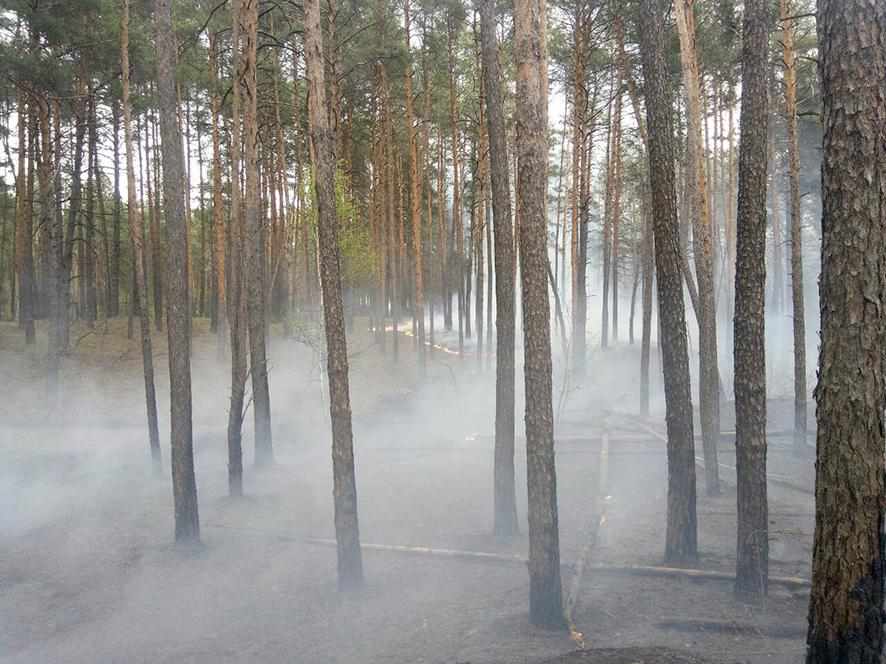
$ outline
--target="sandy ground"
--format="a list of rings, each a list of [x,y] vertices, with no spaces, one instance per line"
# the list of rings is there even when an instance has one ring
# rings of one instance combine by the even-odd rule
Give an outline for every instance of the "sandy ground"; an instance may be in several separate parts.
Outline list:
[[[161,479],[150,475],[138,347],[125,339],[125,322],[94,333],[78,332],[76,349],[64,364],[61,413],[47,416],[40,355],[24,353],[17,331],[8,323],[0,327],[0,367],[8,394],[0,410],[0,662],[316,662],[378,664],[390,662],[480,663],[593,662],[802,662],[807,597],[776,586],[762,606],[738,602],[726,582],[603,574],[590,569],[577,589],[574,621],[588,648],[579,654],[569,635],[534,629],[527,622],[528,579],[524,564],[367,550],[364,555],[367,584],[363,591],[345,597],[335,590],[335,550],[308,539],[333,537],[329,435],[317,352],[308,346],[275,337],[272,343],[271,383],[277,465],[263,472],[252,469],[251,412],[247,415],[245,499],[234,502],[226,496],[225,442],[227,367],[217,362],[213,337],[198,323],[194,360],[195,449],[204,547],[192,552],[172,547],[171,493],[167,466]],[[364,543],[421,546],[526,556],[525,456],[518,443],[517,472],[522,535],[507,542],[495,540],[491,532],[493,372],[439,351],[433,354],[428,380],[420,382],[408,338],[401,339],[398,365],[381,356],[358,325],[350,337],[361,536]],[[564,592],[568,595],[593,522],[605,508],[607,520],[590,555],[591,564],[660,564],[663,550],[666,477],[664,443],[650,435],[623,441],[636,427],[637,358],[634,348],[593,355],[588,379],[580,386],[555,377],[559,416],[558,477]],[[800,491],[771,487],[772,575],[808,576],[812,527],[812,497]],[[735,496],[728,483],[721,497],[698,496],[701,567],[729,572],[734,564]],[[168,390],[164,335],[156,335],[161,431],[167,432]],[[809,465],[773,442],[770,464],[806,483]],[[720,462],[734,465],[734,454],[724,440]],[[664,429],[660,411],[643,425]],[[611,438],[603,456],[602,433]]]

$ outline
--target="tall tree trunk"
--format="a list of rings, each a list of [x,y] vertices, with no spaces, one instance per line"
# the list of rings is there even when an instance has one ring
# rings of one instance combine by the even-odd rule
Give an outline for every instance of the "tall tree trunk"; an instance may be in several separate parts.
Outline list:
[[[87,170],[87,196],[84,243],[79,247],[79,251],[84,257],[84,270],[80,276],[84,286],[83,291],[85,298],[81,302],[82,311],[81,316],[91,327],[97,318],[96,255],[95,243],[96,175],[93,165],[97,158],[97,136],[95,112],[95,94],[90,94],[87,104],[88,145]]]
[[[205,199],[204,174],[204,160],[202,126],[199,115],[199,103],[195,101],[195,126],[197,150],[197,174],[200,241],[200,262],[198,311],[200,316],[206,317],[208,313],[208,308],[206,288],[211,271],[207,269],[207,221]],[[190,105],[190,94],[187,101],[187,125],[190,129],[191,120]],[[209,297],[210,301],[212,297],[210,289]]]
[[[770,118],[768,136],[768,159],[770,178],[768,189],[769,207],[771,211],[772,251],[771,309],[774,314],[781,317],[784,307],[784,273],[783,238],[784,224],[780,212],[781,201],[777,163],[775,156],[775,112],[770,109]],[[770,69],[770,106],[775,94],[775,82]]]
[[[93,165],[95,188],[97,218],[99,223],[99,231],[102,243],[102,254],[103,259],[100,265],[97,260],[95,264],[96,274],[96,280],[94,284],[96,289],[94,311],[97,318],[98,300],[97,292],[100,285],[104,286],[104,298],[105,318],[110,317],[110,272],[112,261],[111,237],[106,220],[104,195],[102,179],[102,173],[99,163],[98,152],[95,151]],[[102,274],[101,279],[104,283],[98,281],[98,274]]]
[[[675,0],[675,13],[680,45],[682,71],[687,103],[688,162],[687,167],[692,220],[694,254],[699,303],[698,313],[699,339],[699,401],[704,455],[705,485],[708,495],[716,495],[720,493],[717,449],[719,434],[719,381],[715,300],[713,270],[713,252],[702,134],[701,95],[695,33],[694,0]]]
[[[476,281],[475,314],[477,333],[476,355],[478,367],[482,369],[482,364],[484,337],[484,307],[483,303],[485,283],[484,246],[484,237],[486,224],[492,221],[486,219],[486,188],[488,165],[488,145],[486,129],[485,108],[485,84],[482,77],[482,67],[479,62],[480,58],[478,43],[477,65],[481,75],[479,102],[479,114],[477,130],[478,136],[478,153],[476,177],[477,181],[477,196],[474,202],[477,210],[477,224],[475,230],[476,256],[476,266],[475,277]],[[475,41],[479,41],[478,35]]]
[[[144,181],[146,185],[147,197],[148,251],[148,277],[151,281],[151,286],[154,299],[153,303],[155,318],[155,324],[157,331],[162,331],[162,278],[159,274],[163,271],[159,261],[159,239],[157,215],[157,207],[155,203],[155,194],[160,195],[154,188],[152,173],[156,164],[152,164],[151,133],[147,113],[144,115],[144,166],[145,174]],[[158,311],[158,298],[160,303]]]
[[[739,185],[735,287],[734,378],[736,421],[737,527],[736,593],[752,595],[766,594],[768,585],[768,520],[766,466],[766,385],[764,333],[767,165],[767,96],[768,30],[771,13],[767,0],[747,0],[745,4],[742,63],[742,98],[740,122]]]
[[[585,181],[584,157],[585,153],[585,124],[587,117],[588,95],[586,85],[585,62],[586,58],[585,39],[586,3],[580,2],[576,4],[573,64],[573,110],[571,215],[572,319],[572,362],[574,375],[581,379],[586,373],[587,314],[586,272],[587,268],[586,253],[586,238],[581,227],[584,220],[582,214],[585,208],[582,185]]]
[[[225,344],[226,322],[225,222],[224,213],[220,130],[219,121],[221,101],[218,86],[218,34],[210,31],[209,38],[209,75],[212,152],[212,228],[211,273],[212,285],[210,330],[216,332],[219,348],[223,348]]]
[[[818,6],[818,50],[824,134],[822,167],[823,237],[820,291],[822,329],[817,404],[816,520],[806,662],[810,664],[845,662],[868,664],[880,663],[883,646],[884,560],[884,509],[886,494],[884,475],[884,383],[883,350],[886,332],[882,302],[886,286],[886,147],[883,143],[886,113],[886,5],[864,0],[820,0]]]
[[[285,139],[283,129],[278,79],[278,72],[282,72],[282,63],[278,54],[273,78],[275,123],[276,129],[276,162],[277,168],[274,174],[274,185],[278,192],[279,218],[277,233],[271,240],[271,246],[277,250],[272,274],[277,304],[277,314],[282,318],[284,329],[288,331],[290,326],[290,312],[288,304],[290,300],[289,287],[290,261],[289,246],[290,206],[289,189],[287,181],[287,165],[285,157]]]
[[[622,179],[622,160],[621,156],[622,134],[622,107],[621,80],[617,78],[619,91],[616,95],[615,102],[613,136],[613,150],[611,155],[613,172],[612,194],[611,227],[612,244],[611,253],[612,275],[612,341],[617,344],[619,340],[619,295],[618,291],[619,277],[620,224],[622,213],[621,207]]]
[[[566,165],[565,159],[566,155],[568,106],[568,99],[564,106],[564,111],[560,136],[560,151],[559,166],[557,176],[558,180],[557,189],[557,203],[554,222],[555,226],[554,243],[554,275],[556,283],[561,283],[561,273],[565,270],[565,266],[560,261],[561,249],[565,243],[566,232],[565,219],[560,215],[564,211],[563,198],[564,172]]]
[[[643,305],[641,347],[641,385],[640,408],[641,415],[648,416],[650,412],[650,372],[651,332],[654,266],[654,243],[652,218],[648,191],[644,188],[641,203],[641,214],[643,227],[642,252],[642,268],[643,276],[642,297]]]
[[[725,310],[728,321],[732,321],[735,308],[735,292],[729,285],[734,284],[736,264],[736,219],[737,207],[736,202],[735,133],[734,120],[735,88],[730,84],[725,102],[727,106],[728,141],[726,159],[723,176],[726,180],[724,184],[724,198],[726,261],[724,283],[726,290],[726,305]],[[734,325],[726,324],[728,348],[734,354]]]
[[[329,126],[324,77],[323,43],[320,22],[320,0],[305,0],[305,53],[309,91],[309,123],[316,175],[315,188],[318,210],[318,228],[320,236],[321,278],[327,350],[327,370],[329,381],[329,397],[332,432],[335,523],[338,558],[338,577],[340,590],[359,588],[363,582],[354,463],[347,352],[343,313],[334,184],[334,138]]]
[[[797,100],[797,65],[794,38],[793,3],[789,0],[780,0],[780,12],[783,29],[782,36],[784,66],[785,107],[787,124],[790,209],[791,275],[794,381],[794,446],[796,451],[806,451],[807,412],[805,309],[804,292],[802,242],[802,214],[799,175],[799,150]]]
[[[252,386],[255,435],[255,463],[260,466],[273,463],[273,455],[265,327],[266,309],[265,305],[263,231],[264,218],[260,213],[257,146],[258,134],[257,99],[257,67],[256,62],[257,44],[258,0],[242,0],[244,53],[243,67],[244,121],[244,169],[246,181],[245,196],[246,257],[245,275],[250,361],[250,373]]]
[[[109,296],[108,307],[108,317],[117,317],[120,312],[121,242],[121,212],[122,204],[120,188],[120,155],[119,138],[120,128],[119,107],[117,101],[112,101],[112,108],[114,199],[112,227],[112,246],[110,263],[108,273],[108,292]]]
[[[140,321],[141,343],[148,429],[151,455],[155,474],[159,476],[161,469],[161,456],[154,374],[151,332],[147,296],[147,281],[145,273],[145,258],[143,233],[136,195],[136,186],[133,150],[135,146],[133,140],[130,94],[129,29],[130,0],[123,0],[120,43],[122,79],[122,99],[124,140],[127,180],[127,217],[133,255],[133,271],[135,279],[135,287],[130,295],[137,303],[137,308]]]
[[[444,329],[451,329],[451,297],[448,280],[448,246],[447,239],[449,235],[446,211],[446,176],[444,152],[445,150],[443,128],[439,128],[437,148],[438,152],[438,176],[437,180],[438,192],[438,213],[439,221],[437,229],[437,237],[438,267],[440,278],[440,287],[441,305],[444,321]]]
[[[455,58],[454,47],[456,30],[451,12],[447,20],[447,29],[450,127],[453,165],[453,186],[452,229],[455,240],[455,251],[450,253],[457,281],[459,357],[464,355],[464,339],[465,289],[462,211],[461,198],[461,182],[460,178],[461,164],[460,142],[458,120],[458,107],[455,74]],[[451,329],[451,319],[446,329]]]
[[[35,281],[33,251],[33,226],[31,198],[28,194],[28,182],[30,169],[30,160],[25,159],[31,150],[31,139],[28,135],[28,123],[24,119],[30,116],[24,105],[24,93],[18,92],[17,114],[21,120],[18,124],[18,173],[16,183],[16,265],[19,283],[19,321],[25,332],[26,346],[34,345],[36,340],[34,319],[35,293]]]
[[[414,123],[413,98],[413,70],[410,53],[410,0],[405,0],[404,9],[407,61],[404,86],[406,116],[405,120],[407,132],[410,169],[410,206],[413,249],[414,287],[413,318],[418,322],[416,340],[418,347],[419,363],[423,373],[426,369],[426,358],[425,339],[423,266],[421,216],[422,193],[421,188],[422,183],[419,174],[419,151],[417,129]]]
[[[496,374],[494,472],[494,532],[500,536],[508,537],[518,533],[514,460],[515,434],[515,297],[513,239],[511,212],[511,197],[505,123],[501,91],[501,79],[496,36],[495,0],[482,0],[480,4],[483,71],[485,78],[486,117],[488,125],[495,251],[496,326]]]
[[[614,161],[615,127],[612,97],[608,105],[607,128],[606,162],[607,166],[602,229],[602,286],[601,293],[602,297],[601,342],[601,347],[606,349],[609,345],[610,327],[610,300],[612,235],[612,209],[614,185]],[[615,72],[613,69],[611,87],[613,99],[615,84]]]
[[[171,0],[154,0],[154,11],[157,64],[157,94],[161,128],[164,206],[168,241],[166,270],[167,276],[167,318],[170,380],[172,469],[176,541],[180,543],[194,543],[199,541],[200,533],[192,441],[189,286],[187,257],[188,235],[184,206],[185,200],[183,188],[185,177],[180,129],[177,120],[175,77],[176,46],[172,23]]]
[[[639,30],[647,114],[649,165],[654,238],[655,266],[659,306],[659,327],[665,388],[668,447],[668,496],[665,559],[671,563],[693,564],[697,559],[697,534],[695,457],[685,314],[682,285],[674,167],[675,153],[672,94],[666,52],[666,27],[670,0],[648,0],[640,9]]]
[[[558,519],[552,397],[552,371],[547,273],[546,191],[548,146],[547,135],[547,99],[548,81],[546,51],[545,0],[516,0],[515,5],[515,59],[517,67],[517,148],[519,157],[518,198],[521,215],[520,240],[524,342],[525,392],[533,397],[526,400],[525,425],[527,446],[530,601],[530,620],[533,624],[553,628],[562,628],[565,624],[562,608]]]
[[[445,143],[442,127],[438,130],[437,153],[437,202],[438,214],[437,237],[436,241],[437,249],[438,268],[440,279],[439,283],[442,311],[444,318],[444,327],[448,309],[447,302],[448,298],[447,293],[448,286],[446,277],[447,252],[446,177],[444,155]]]
[[[391,290],[390,294],[392,327],[392,349],[394,362],[398,362],[399,352],[399,327],[401,284],[401,273],[399,257],[399,243],[398,238],[401,225],[401,215],[399,191],[399,171],[394,153],[394,137],[393,124],[389,115],[385,132],[387,144],[386,174],[387,185],[386,190],[389,240],[388,245],[389,254],[388,258],[391,277]],[[390,99],[388,94],[385,99]]]
[[[242,495],[242,427],[246,379],[247,379],[245,298],[243,294],[245,238],[242,213],[240,168],[242,139],[241,134],[241,75],[242,55],[241,50],[242,0],[232,0],[232,64],[234,75],[232,84],[231,157],[231,207],[229,233],[230,237],[227,312],[230,332],[231,350],[231,396],[227,432],[228,462],[228,482],[230,496]]]

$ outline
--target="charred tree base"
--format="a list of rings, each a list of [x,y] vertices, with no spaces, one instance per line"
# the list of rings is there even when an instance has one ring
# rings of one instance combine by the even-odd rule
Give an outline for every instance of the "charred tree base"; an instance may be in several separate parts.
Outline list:
[[[176,517],[175,531],[175,544],[178,546],[198,546],[201,544],[200,539],[200,532],[199,521],[196,515],[196,508],[193,516],[189,515],[179,516]]]
[[[161,454],[159,446],[155,448],[153,446],[151,449],[152,465],[152,472],[154,477],[157,478],[162,477],[163,473],[162,462]]]
[[[243,497],[242,467],[238,468],[229,466],[228,472],[229,494],[230,497]]]
[[[364,580],[362,562],[362,556],[359,544],[353,546],[338,546],[338,591],[347,593],[357,591],[363,588]]]
[[[497,538],[508,539],[516,536],[520,534],[515,501],[508,505],[503,505],[496,509],[494,524],[494,534]]]
[[[664,560],[665,565],[675,568],[685,568],[689,569],[698,567],[699,561],[696,549],[687,544],[681,547],[668,548],[665,553]]]
[[[761,569],[756,565],[751,565],[744,569],[739,565],[736,574],[736,579],[734,589],[735,596],[740,600],[751,603],[755,603],[761,601],[768,593],[768,574],[765,569]]]
[[[530,604],[529,619],[531,624],[544,629],[565,631],[569,628],[563,612],[560,579],[555,580],[544,584],[531,581],[530,588]]]

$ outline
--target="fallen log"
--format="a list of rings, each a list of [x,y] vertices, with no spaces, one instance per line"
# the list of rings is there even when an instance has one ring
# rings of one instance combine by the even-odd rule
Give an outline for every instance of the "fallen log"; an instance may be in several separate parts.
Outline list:
[[[528,564],[528,559],[518,554],[510,554],[419,546],[372,543],[363,542],[361,546],[362,550],[403,554],[479,561],[524,566]],[[734,574],[720,571],[650,565],[592,563],[583,569],[602,574],[624,574],[629,575],[689,578],[699,580],[722,581],[734,582],[735,578]],[[207,524],[203,527],[262,534],[282,541],[334,548],[337,542],[332,538],[296,537],[259,529],[233,527],[220,524]],[[809,589],[810,580],[800,577],[769,576],[769,584],[794,589]],[[564,567],[574,569],[576,564],[565,564]]]

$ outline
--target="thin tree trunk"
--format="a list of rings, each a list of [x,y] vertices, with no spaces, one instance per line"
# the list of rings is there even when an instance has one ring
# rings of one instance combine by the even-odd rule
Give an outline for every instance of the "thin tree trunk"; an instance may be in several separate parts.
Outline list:
[[[199,541],[200,533],[192,440],[189,285],[187,256],[188,236],[184,206],[185,200],[183,188],[185,181],[181,135],[177,117],[175,78],[175,64],[176,46],[172,23],[171,0],[155,0],[154,11],[157,64],[157,91],[162,139],[163,191],[168,242],[166,271],[168,295],[167,299],[168,313],[167,318],[170,378],[172,472],[176,522],[176,541],[180,543],[194,543]]]
[[[807,410],[805,313],[802,244],[802,214],[799,175],[799,149],[797,103],[797,66],[794,39],[793,3],[789,0],[780,0],[780,10],[783,30],[782,34],[784,69],[785,103],[787,122],[789,185],[790,197],[791,286],[792,302],[794,385],[794,446],[796,451],[806,452]]]
[[[133,254],[133,267],[134,285],[130,296],[137,309],[140,320],[141,343],[148,429],[151,455],[155,474],[159,475],[161,471],[161,456],[154,374],[152,344],[147,295],[147,281],[145,273],[144,241],[141,221],[138,209],[133,151],[135,147],[133,140],[130,94],[129,36],[129,16],[130,0],[123,0],[120,43],[122,79],[122,100],[124,140],[127,180],[127,219]]]
[[[65,346],[67,315],[67,300],[64,295],[68,290],[70,272],[65,270],[67,255],[66,248],[64,222],[57,203],[61,200],[60,171],[57,178],[53,178],[53,145],[51,135],[51,112],[49,102],[42,98],[34,100],[30,141],[32,159],[36,162],[40,207],[40,226],[44,229],[49,229],[49,246],[51,254],[47,294],[49,321],[47,356],[48,401],[51,409],[58,408],[60,363]],[[77,128],[75,134],[75,159],[72,181],[69,216],[74,218],[80,203],[80,176],[82,161],[82,124],[75,112]],[[60,160],[60,140],[54,146],[56,154]],[[69,226],[72,230],[76,226],[70,222]],[[33,193],[33,183],[28,188]]]
[[[350,590],[362,586],[363,574],[358,521],[349,386],[347,348],[343,316],[334,184],[334,138],[329,126],[324,75],[322,31],[320,24],[320,0],[305,0],[305,53],[309,91],[309,123],[316,175],[315,188],[318,210],[318,228],[320,236],[321,278],[327,350],[327,371],[329,379],[329,397],[332,432],[335,523],[338,559],[339,589]]]
[[[259,466],[269,465],[274,461],[271,424],[265,325],[266,320],[263,237],[263,217],[260,213],[258,160],[257,73],[256,59],[257,45],[258,0],[242,0],[244,55],[243,65],[244,123],[244,169],[246,181],[245,194],[246,261],[244,278],[246,289],[251,381],[252,385],[255,441],[255,463]]]
[[[694,0],[675,0],[675,12],[680,44],[682,70],[687,102],[688,159],[687,165],[689,190],[687,194],[691,202],[694,256],[698,287],[699,363],[699,399],[704,459],[705,485],[708,495],[716,495],[720,493],[717,448],[719,437],[719,381],[715,298],[713,275],[713,252],[702,137],[701,95],[695,37]]]
[[[95,243],[95,222],[96,174],[93,166],[97,158],[97,137],[95,113],[95,97],[91,93],[87,103],[88,146],[87,159],[87,197],[84,242],[79,248],[80,254],[84,256],[83,266],[84,270],[80,277],[83,283],[83,291],[85,298],[81,301],[82,317],[92,327],[97,318],[96,256]]]
[[[33,226],[31,198],[28,194],[28,181],[31,170],[30,161],[25,158],[31,151],[32,136],[28,135],[28,124],[25,120],[29,115],[29,111],[25,111],[24,94],[19,91],[17,107],[18,117],[22,119],[18,123],[18,175],[16,184],[16,264],[19,283],[19,321],[25,332],[26,346],[34,345],[36,340],[34,318],[35,282],[33,252]]]
[[[419,362],[422,372],[426,372],[423,265],[422,233],[421,224],[422,183],[419,173],[419,150],[417,130],[414,123],[412,83],[413,79],[413,70],[410,53],[410,0],[405,0],[404,9],[407,61],[404,85],[405,105],[406,115],[405,120],[408,137],[410,172],[410,207],[413,248],[414,288],[413,316],[417,323],[417,333],[415,337],[418,347]]]
[[[601,347],[606,349],[609,345],[610,327],[610,301],[612,234],[612,211],[615,173],[614,172],[614,160],[615,128],[613,105],[613,99],[611,99],[608,106],[606,160],[607,165],[602,234],[602,292]],[[615,73],[613,69],[611,89],[615,87]]]
[[[643,307],[641,341],[641,386],[640,409],[641,415],[648,416],[650,412],[650,368],[651,334],[654,264],[654,248],[653,227],[651,217],[649,196],[644,186],[641,202],[641,213],[643,230],[642,249],[642,263],[643,279],[642,293]]]
[[[461,164],[457,95],[455,76],[455,57],[454,50],[455,32],[454,19],[450,11],[447,28],[450,126],[451,136],[453,168],[453,186],[452,229],[455,240],[455,251],[450,253],[457,280],[458,317],[459,358],[464,355],[465,313],[465,296],[464,259],[461,193],[461,182],[460,178]],[[451,322],[446,329],[451,329]]]
[[[586,267],[586,238],[581,228],[585,206],[583,191],[586,170],[584,166],[585,144],[585,129],[588,96],[586,87],[585,64],[586,55],[585,46],[585,3],[581,2],[576,6],[573,64],[573,118],[571,215],[572,321],[572,362],[574,375],[579,378],[585,376],[586,366],[587,321]]]
[[[495,250],[496,326],[496,374],[494,468],[494,531],[497,536],[510,537],[519,531],[517,516],[514,461],[515,413],[515,297],[513,239],[511,215],[511,198],[505,123],[501,92],[501,79],[497,48],[494,0],[483,0],[480,4],[483,69],[486,92],[486,117],[488,125]]]
[[[113,100],[112,108],[114,195],[113,218],[112,224],[113,230],[112,250],[108,274],[109,286],[108,317],[117,317],[120,312],[120,286],[122,245],[121,244],[121,212],[122,204],[120,188],[120,153],[119,140],[120,126],[119,108],[117,102]]]
[[[611,222],[612,247],[611,252],[612,276],[612,341],[617,344],[619,340],[619,295],[618,291],[619,277],[620,224],[622,212],[621,208],[622,180],[622,160],[621,156],[622,134],[622,104],[621,81],[619,76],[618,81],[619,91],[615,98],[613,150],[611,157],[613,168],[613,184]]]
[[[227,431],[229,495],[242,496],[242,427],[246,379],[247,379],[245,298],[243,294],[245,237],[242,212],[240,171],[242,138],[240,117],[242,48],[241,39],[242,15],[242,0],[232,0],[232,66],[233,70],[231,124],[231,207],[229,227],[230,242],[227,298],[231,348],[231,396]]]
[[[476,284],[475,307],[475,315],[477,339],[476,354],[478,367],[482,368],[482,362],[484,338],[484,305],[483,301],[485,284],[484,245],[485,227],[487,223],[486,214],[486,184],[488,165],[488,152],[484,106],[485,86],[481,77],[480,90],[480,107],[478,129],[478,139],[479,149],[476,178],[478,191],[475,203],[477,211],[477,225],[475,231],[476,255],[476,267],[475,274]]]
[[[94,179],[95,183],[97,215],[100,224],[99,231],[101,235],[102,245],[103,266],[96,265],[96,275],[101,274],[104,282],[105,319],[111,316],[110,295],[111,239],[106,222],[104,194],[102,183],[102,173],[99,163],[98,155],[96,150],[92,167],[94,172]],[[99,283],[94,282],[96,291],[94,295],[95,303],[93,310],[97,318],[98,301],[97,292]],[[98,270],[102,266],[105,270]]]
[[[668,496],[665,559],[668,563],[694,564],[698,558],[697,540],[695,457],[685,314],[683,298],[674,170],[675,154],[672,93],[666,55],[666,26],[670,0],[649,0],[640,9],[639,30],[647,113],[649,163],[656,271],[659,307],[659,330],[664,373],[668,448]]]
[[[225,345],[227,300],[226,296],[225,243],[226,234],[223,195],[221,145],[219,120],[221,103],[218,85],[218,34],[212,31],[209,36],[209,73],[212,150],[212,232],[213,236],[211,258],[212,292],[211,331],[217,332],[217,342],[220,355]]]
[[[160,274],[162,268],[159,262],[159,250],[158,223],[156,219],[157,209],[154,198],[155,193],[159,195],[154,189],[152,173],[151,144],[151,134],[147,114],[145,114],[144,131],[145,140],[144,151],[144,165],[147,196],[148,250],[148,276],[151,281],[154,299],[155,326],[158,331],[162,331],[162,282]],[[160,303],[158,311],[158,298]]]

